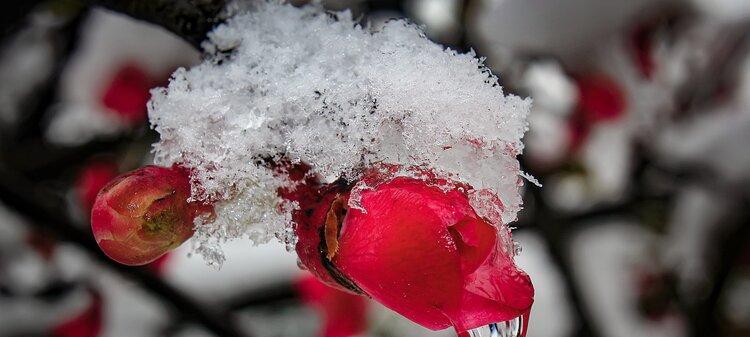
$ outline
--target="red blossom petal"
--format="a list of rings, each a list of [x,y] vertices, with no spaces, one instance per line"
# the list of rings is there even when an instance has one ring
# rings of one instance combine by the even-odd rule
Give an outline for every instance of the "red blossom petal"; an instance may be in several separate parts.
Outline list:
[[[491,251],[492,247],[495,243],[497,229],[479,218],[468,218],[459,222],[448,228],[453,237],[453,241],[456,243],[462,263],[462,270],[466,273],[470,273],[478,268],[487,258]]]
[[[46,232],[36,231],[31,231],[26,237],[26,243],[34,249],[41,257],[47,261],[49,261],[53,255],[56,249],[56,242],[54,238]]]
[[[603,75],[591,75],[578,78],[577,83],[579,91],[578,103],[568,123],[569,137],[569,148],[570,152],[574,152],[580,148],[585,142],[593,125],[598,123],[617,120],[623,116],[627,107],[627,102],[620,86],[610,78]]]
[[[450,326],[463,330],[516,317],[524,313],[531,305],[533,290],[527,276],[513,265],[509,255],[502,254],[496,242],[497,230],[476,215],[464,194],[454,190],[446,193],[419,180],[408,178],[397,178],[392,181],[362,195],[362,205],[368,211],[350,210],[340,240],[340,251],[334,262],[339,268],[369,295],[403,315],[429,328],[438,329]]]
[[[88,308],[78,315],[63,322],[54,327],[52,332],[52,336],[57,337],[97,337],[101,332],[103,324],[103,314],[102,310],[103,302],[101,296],[96,292],[92,291],[92,300]]]
[[[339,252],[334,261],[335,265],[369,295],[400,314],[431,329],[443,329],[452,325],[442,309],[447,306],[457,306],[462,285],[461,262],[457,248],[447,226],[460,220],[451,218],[450,205],[416,193],[381,186],[377,191],[365,191],[362,196],[362,206],[367,209],[367,213],[351,208],[341,235]]]
[[[632,56],[639,71],[642,76],[647,79],[651,79],[656,67],[654,56],[654,45],[653,40],[655,31],[658,26],[658,21],[648,22],[636,26],[632,31],[630,35],[630,40],[632,51]]]
[[[592,75],[579,78],[577,81],[579,92],[578,108],[583,115],[584,119],[590,124],[602,121],[609,121],[617,119],[625,112],[626,106],[626,101],[621,88],[615,81],[603,75]]]
[[[172,258],[172,252],[167,252],[167,253],[159,257],[155,260],[145,266],[148,269],[157,275],[164,275],[169,264],[169,262]]]
[[[87,211],[90,211],[100,190],[110,181],[115,178],[118,174],[117,166],[113,163],[104,161],[93,162],[85,166],[80,172],[75,184],[76,193],[80,202]]]
[[[129,64],[124,66],[116,73],[104,92],[102,98],[103,105],[115,113],[126,122],[133,124],[142,123],[146,118],[146,114],[147,110],[146,105],[150,97],[149,91],[153,84],[146,73],[139,67],[133,64]]]
[[[342,277],[369,296],[402,315],[428,328],[441,329],[453,326],[460,331],[514,318],[528,313],[533,300],[533,288],[527,275],[515,267],[510,250],[502,247],[498,235],[498,229],[479,217],[470,204],[463,185],[455,184],[445,180],[436,180],[427,175],[420,179],[403,177],[388,178],[390,170],[383,173],[368,173],[364,179],[371,188],[360,192],[360,203],[366,212],[356,208],[347,209],[339,231],[338,248],[328,266],[324,246],[321,241],[325,212],[335,200],[349,197],[345,187],[334,187],[332,193],[322,192],[322,200],[312,216],[304,219],[306,223],[298,224],[297,233],[299,237],[297,248],[301,261],[326,283],[337,282]],[[425,181],[440,182],[440,188]],[[331,274],[340,273],[336,278]]]
[[[311,275],[307,275],[297,281],[297,288],[304,302],[316,308],[325,319],[318,336],[322,337],[347,337],[360,335],[367,329],[367,302],[366,298],[333,288],[324,284]]]

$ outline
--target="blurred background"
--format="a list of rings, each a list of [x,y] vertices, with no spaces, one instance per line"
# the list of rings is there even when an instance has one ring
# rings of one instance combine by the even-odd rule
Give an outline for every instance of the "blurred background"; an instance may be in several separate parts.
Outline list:
[[[525,205],[513,235],[523,248],[516,262],[530,274],[537,290],[528,337],[603,336],[750,336],[750,0],[486,0],[322,1],[328,9],[349,9],[374,31],[386,20],[402,17],[422,26],[430,39],[461,52],[475,51],[498,76],[505,91],[535,99],[521,165],[545,186],[525,188]],[[114,1],[49,1],[3,2],[0,26],[0,281],[0,337],[33,336],[78,337],[162,336],[335,337],[364,336],[453,336],[453,331],[428,332],[369,300],[328,289],[298,269],[295,256],[276,243],[255,247],[244,241],[226,243],[227,260],[221,270],[209,269],[200,257],[190,257],[190,243],[143,268],[122,267],[106,258],[98,249],[88,227],[88,213],[98,190],[114,176],[151,162],[150,145],[158,136],[148,128],[146,109],[150,88],[165,84],[174,69],[199,63],[201,53],[190,43],[160,27],[96,6],[99,2],[112,9]],[[154,2],[190,7],[201,1],[159,0]]]

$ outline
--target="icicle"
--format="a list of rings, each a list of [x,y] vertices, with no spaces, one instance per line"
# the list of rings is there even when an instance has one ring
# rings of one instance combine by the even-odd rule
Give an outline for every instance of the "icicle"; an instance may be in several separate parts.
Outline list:
[[[520,316],[513,319],[491,324],[470,330],[459,335],[461,337],[518,337],[523,336],[523,316]]]

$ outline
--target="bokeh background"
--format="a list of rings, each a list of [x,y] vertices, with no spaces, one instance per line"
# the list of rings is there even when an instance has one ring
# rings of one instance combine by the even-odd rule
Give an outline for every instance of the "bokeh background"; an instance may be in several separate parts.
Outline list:
[[[530,274],[537,290],[528,337],[603,336],[750,336],[750,0],[476,0],[322,1],[330,10],[350,9],[369,30],[392,18],[405,18],[424,27],[427,37],[451,49],[478,54],[499,75],[504,91],[535,99],[521,165],[544,185],[525,187],[525,205],[513,235],[523,248],[516,262]],[[96,6],[97,1],[51,0],[0,4],[0,241],[0,336],[111,337],[166,336],[340,337],[359,336],[453,336],[453,331],[430,332],[367,300],[327,289],[298,269],[295,256],[276,243],[255,247],[245,240],[226,243],[227,260],[221,270],[210,269],[199,256],[190,257],[190,243],[143,268],[121,267],[101,254],[90,233],[87,215],[98,189],[117,174],[150,163],[150,145],[158,136],[148,128],[146,109],[150,88],[165,84],[174,69],[199,63],[201,53],[192,45],[160,27]],[[172,0],[177,5],[201,2]]]

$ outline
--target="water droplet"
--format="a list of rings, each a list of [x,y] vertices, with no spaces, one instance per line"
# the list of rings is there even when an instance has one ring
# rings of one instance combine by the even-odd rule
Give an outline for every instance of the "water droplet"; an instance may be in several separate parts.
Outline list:
[[[519,256],[522,251],[523,250],[521,244],[515,241],[513,241],[513,248],[514,256]]]
[[[302,259],[297,258],[297,265],[299,269],[304,270],[308,270],[306,266],[301,260]]]
[[[467,335],[470,337],[519,337],[522,335],[523,323],[523,317],[520,316],[513,319],[501,322],[495,323],[485,326],[469,330]]]

